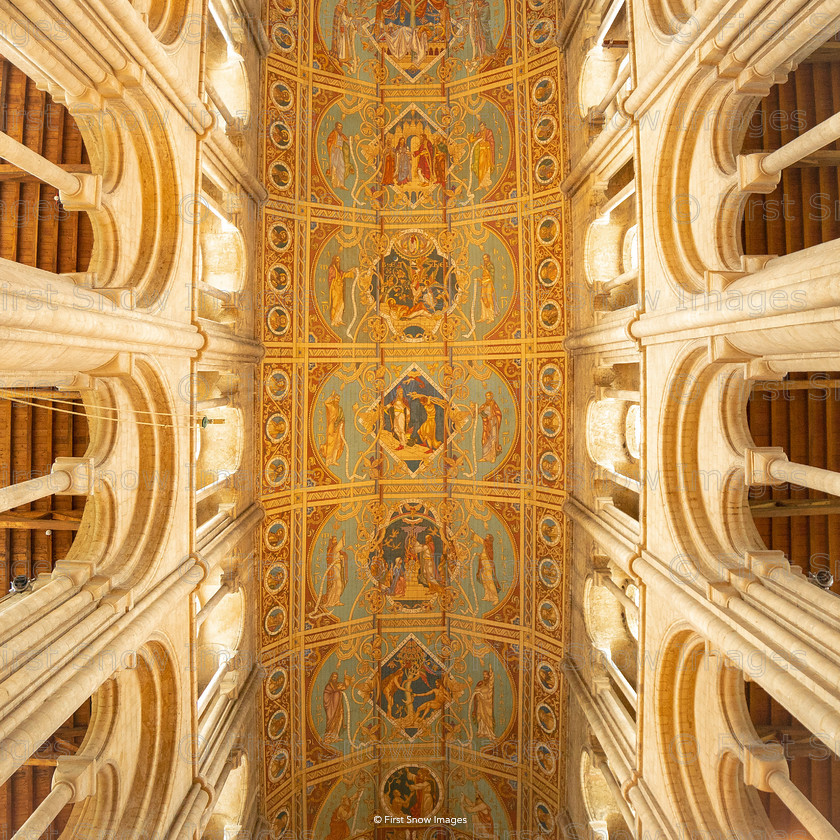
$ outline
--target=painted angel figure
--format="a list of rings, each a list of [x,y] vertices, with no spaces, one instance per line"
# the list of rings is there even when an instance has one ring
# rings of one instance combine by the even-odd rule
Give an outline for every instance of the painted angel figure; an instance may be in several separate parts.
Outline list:
[[[342,270],[340,254],[336,254],[331,260],[327,274],[327,281],[329,293],[329,302],[330,322],[332,326],[342,326],[346,323],[344,319],[346,288],[346,281],[353,278],[354,270]]]
[[[324,443],[320,447],[320,453],[327,466],[333,466],[339,463],[345,447],[345,418],[343,410],[340,404],[340,396],[334,392],[325,402],[325,415],[326,435]]]

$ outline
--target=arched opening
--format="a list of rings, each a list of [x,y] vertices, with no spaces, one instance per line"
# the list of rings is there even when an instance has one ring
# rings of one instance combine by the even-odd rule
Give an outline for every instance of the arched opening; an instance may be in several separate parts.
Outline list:
[[[807,729],[778,702],[756,683],[743,681],[742,701],[746,707],[747,718],[752,724],[755,733],[749,733],[752,743],[779,744],[787,764],[791,781],[836,830],[840,828],[840,759],[817,736]],[[748,803],[763,809],[776,836],[803,837],[812,836],[775,792],[759,790],[746,785],[745,792]]]
[[[59,274],[75,274],[87,272],[94,246],[93,229],[87,212],[66,209],[60,201],[57,188],[37,178],[5,159],[0,159],[0,257]],[[74,174],[91,174],[91,164],[80,130],[71,114],[7,59],[0,60],[0,130],[66,172]]]
[[[580,770],[580,782],[582,796],[590,828],[591,834],[604,840],[632,840],[633,834],[626,822],[605,777],[605,771],[596,765],[588,748],[581,751]],[[602,757],[601,762],[606,763]]]
[[[778,187],[766,194],[750,194],[745,204],[741,225],[741,245],[743,254],[780,256],[838,238],[840,234],[840,168],[840,141],[833,141],[814,153],[783,169]],[[741,154],[775,151],[835,114],[840,89],[840,58],[836,50],[838,35],[834,37],[801,61],[783,83],[774,85],[744,122]]]
[[[206,17],[206,78],[205,83],[211,106],[227,134],[240,135],[249,120],[250,99],[245,65],[238,45],[228,21],[215,3],[209,5],[210,14]]]
[[[840,371],[795,371],[787,374],[782,380],[753,381],[747,405],[747,417],[750,434],[757,447],[780,447],[792,462],[840,473]],[[807,487],[788,483],[751,486],[748,495],[750,510],[759,535],[768,550],[781,550],[793,565],[799,566],[817,582],[840,594],[840,576],[837,569],[837,559],[840,548],[840,497]]]
[[[587,229],[584,245],[584,274],[595,293],[594,304],[596,309],[603,311],[613,311],[633,305],[638,302],[639,244],[635,192],[635,175],[633,159],[629,159],[610,179],[603,193],[603,200],[598,213]]]
[[[84,404],[78,391],[38,388],[0,388],[0,487],[6,487],[41,477],[45,482],[58,458],[81,458],[86,455],[89,445],[89,429]],[[53,493],[0,513],[0,591],[8,593],[16,577],[15,591],[20,591],[38,575],[50,573],[56,562],[67,555],[79,530],[88,496]]]
[[[25,822],[44,800],[50,792],[58,760],[63,756],[74,756],[79,752],[87,735],[92,713],[92,703],[89,697],[43,744],[39,745],[24,763],[0,788],[0,834],[9,839]],[[42,837],[56,838],[62,833],[70,820],[74,805],[68,802],[61,810]]]

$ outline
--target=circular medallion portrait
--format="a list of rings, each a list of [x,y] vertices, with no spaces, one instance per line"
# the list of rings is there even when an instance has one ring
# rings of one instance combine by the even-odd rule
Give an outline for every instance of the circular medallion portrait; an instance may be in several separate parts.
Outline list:
[[[271,829],[274,840],[281,840],[287,836],[290,823],[290,818],[288,810],[284,808],[277,812],[273,820]]]
[[[552,155],[544,155],[537,163],[535,167],[535,177],[538,183],[544,186],[550,184],[556,177],[559,170],[559,165],[556,158]]]
[[[562,384],[562,377],[559,368],[550,362],[541,369],[539,376],[540,387],[544,393],[550,396],[556,395],[560,391]]]
[[[268,737],[273,740],[277,740],[285,733],[288,722],[288,716],[286,710],[281,708],[274,712],[270,718],[268,723],[267,730]]]
[[[557,519],[552,516],[544,516],[540,522],[539,529],[539,533],[541,538],[545,544],[551,547],[556,546],[560,541],[562,534],[562,529]]]
[[[537,666],[537,676],[540,686],[547,694],[551,694],[557,689],[558,683],[558,678],[553,666],[549,663],[544,661]]]
[[[291,235],[287,226],[282,221],[274,224],[269,228],[268,237],[269,246],[274,250],[278,252],[283,252],[287,250],[291,243]]]
[[[277,412],[270,415],[266,422],[265,431],[266,438],[271,442],[276,444],[281,442],[285,438],[288,431],[288,422],[283,414]]]
[[[275,606],[267,613],[264,624],[266,632],[272,636],[279,634],[284,628],[286,621],[286,610],[281,606]]]
[[[552,452],[544,452],[540,459],[539,466],[541,477],[546,481],[553,482],[558,480],[561,475],[562,469],[560,460],[556,454]]]
[[[534,808],[535,816],[539,830],[545,834],[550,834],[554,829],[555,825],[555,821],[550,809],[543,801],[537,801]]]
[[[275,782],[280,780],[287,770],[289,762],[289,756],[286,750],[282,749],[277,751],[271,759],[269,763],[268,773],[271,780]]]
[[[545,587],[549,589],[554,589],[559,583],[562,577],[560,569],[555,559],[551,557],[547,556],[541,559],[538,566],[538,573],[540,580]]]
[[[265,540],[268,547],[272,550],[278,550],[285,545],[287,535],[286,524],[281,520],[275,520],[266,527],[265,534]]]
[[[283,693],[287,683],[287,672],[283,667],[277,667],[269,675],[265,683],[265,687],[266,693],[269,698],[275,699]]]
[[[282,82],[276,82],[271,86],[270,95],[272,100],[279,110],[285,112],[290,110],[294,105],[294,97],[292,92],[288,85]]]
[[[271,333],[277,337],[281,337],[285,336],[289,329],[291,321],[289,314],[285,308],[279,305],[270,308],[266,316],[267,325]]]
[[[562,418],[559,412],[556,408],[549,406],[542,413],[540,419],[540,430],[547,438],[553,438],[557,436],[562,426]]]
[[[269,374],[265,382],[266,390],[271,398],[277,401],[281,401],[288,395],[289,389],[289,379],[286,373],[281,370],[275,370]]]
[[[551,20],[545,18],[536,22],[532,27],[529,33],[529,40],[532,45],[539,48],[548,45],[551,41],[554,30],[553,24]]]
[[[535,104],[539,106],[543,106],[548,104],[554,99],[556,88],[554,80],[549,77],[541,77],[535,84],[532,90],[532,98]]]
[[[289,287],[291,278],[288,270],[284,265],[276,264],[268,270],[268,282],[270,287],[274,292],[281,293],[285,292]]]
[[[560,228],[558,219],[554,216],[547,216],[538,223],[537,230],[537,237],[540,243],[546,246],[552,245],[558,238]]]
[[[539,620],[545,629],[549,631],[555,631],[559,627],[560,621],[560,616],[556,605],[549,600],[545,600],[539,604],[538,612]]]
[[[287,570],[285,565],[277,563],[270,566],[266,571],[264,581],[265,587],[268,592],[275,594],[283,589],[287,581]]]
[[[539,317],[541,325],[547,330],[554,330],[561,324],[561,314],[559,306],[555,301],[547,301],[540,309]]]
[[[269,135],[272,143],[277,149],[285,150],[291,147],[293,138],[291,130],[284,120],[277,120],[272,123],[269,131]]]
[[[549,257],[541,261],[537,269],[537,277],[542,287],[548,289],[553,288],[557,283],[561,275],[561,270],[559,262],[553,257]]]
[[[545,703],[538,704],[536,716],[538,723],[542,730],[548,734],[552,733],[556,730],[557,724],[556,715],[549,705]]]
[[[290,168],[284,162],[275,162],[270,169],[270,178],[275,187],[279,190],[284,191],[290,187],[292,182],[292,176]]]
[[[285,483],[288,477],[288,465],[285,459],[281,456],[276,456],[270,460],[266,466],[265,471],[266,482],[273,487],[277,487]]]
[[[272,40],[279,51],[286,53],[293,51],[295,46],[295,38],[294,34],[289,26],[280,22],[274,26],[271,31]]]
[[[556,757],[550,746],[544,743],[540,743],[536,745],[535,753],[535,757],[537,765],[543,773],[549,776],[553,775],[557,767]]]
[[[554,116],[548,114],[539,118],[534,125],[533,133],[535,141],[541,145],[546,145],[553,139],[556,134],[557,128],[557,122]]]

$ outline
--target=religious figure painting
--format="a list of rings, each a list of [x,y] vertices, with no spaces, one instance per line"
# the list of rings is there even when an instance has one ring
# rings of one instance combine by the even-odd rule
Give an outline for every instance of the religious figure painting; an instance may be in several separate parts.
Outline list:
[[[408,500],[391,505],[386,520],[378,525],[366,516],[341,522],[340,510],[325,520],[310,548],[310,605],[307,609],[306,620],[313,623],[331,617],[347,620],[371,612],[428,612],[444,608],[456,614],[486,615],[503,605],[514,581],[515,556],[513,536],[496,511],[477,505],[453,506],[449,526],[443,524],[439,510],[433,505]]]
[[[346,754],[374,745],[402,745],[420,751],[445,739],[451,745],[474,751],[509,742],[501,740],[517,726],[516,705],[517,658],[512,650],[473,635],[454,632],[447,635],[445,645],[430,644],[429,633],[384,634],[372,648],[370,640],[355,634],[324,655],[319,653],[320,661],[314,672],[308,664],[305,669],[311,737],[320,745],[307,751],[311,757],[332,760],[337,752]],[[380,788],[385,796],[385,803],[396,815],[412,805],[410,778],[404,775],[400,783]],[[321,815],[328,825],[346,792],[333,798]],[[485,790],[482,797],[490,807],[497,825],[505,823],[490,792]],[[474,808],[477,804],[474,793],[470,800]],[[488,820],[485,812],[478,822]],[[352,778],[359,783],[359,773]]]
[[[360,481],[392,476],[440,475],[493,480],[493,475],[512,453],[518,441],[517,407],[513,395],[498,370],[470,362],[468,366],[455,365],[448,376],[448,390],[441,385],[438,376],[416,364],[396,369],[388,365],[376,368],[377,381],[372,383],[373,366],[338,368],[320,384],[311,409],[312,446],[319,460],[330,473],[343,481]],[[510,470],[508,481],[516,474]]]
[[[469,0],[465,2],[450,0],[336,0],[335,4],[328,2],[321,4],[320,20],[325,42],[338,70],[346,74],[355,74],[363,65],[361,51],[370,56],[381,56],[394,74],[410,82],[433,70],[446,54],[457,58],[465,71],[474,71],[497,54],[499,40],[506,23],[506,4],[501,0]]]
[[[436,213],[442,206],[454,209],[485,200],[491,195],[508,169],[511,147],[511,128],[507,100],[499,94],[499,102],[485,94],[474,106],[459,100],[449,105],[422,100],[377,107],[375,102],[347,95],[325,103],[318,111],[313,152],[323,177],[314,187],[316,200],[367,209],[422,209]]]
[[[429,817],[436,813],[441,803],[441,783],[438,775],[425,765],[405,765],[391,772],[384,780],[381,790],[382,803],[388,813],[394,816],[411,816],[415,818]]]

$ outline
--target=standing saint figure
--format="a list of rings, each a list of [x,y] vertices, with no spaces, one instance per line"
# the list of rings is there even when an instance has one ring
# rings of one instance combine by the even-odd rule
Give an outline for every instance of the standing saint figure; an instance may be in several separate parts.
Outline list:
[[[329,167],[326,174],[330,179],[333,188],[345,189],[345,180],[348,174],[354,174],[355,170],[350,159],[350,142],[348,138],[343,132],[343,126],[341,122],[336,122],[334,128],[327,137],[327,149],[329,161]]]
[[[482,462],[495,462],[502,450],[499,440],[502,415],[501,410],[495,400],[492,391],[487,391],[485,403],[480,406],[478,412],[482,419],[482,454],[478,461]]]
[[[342,66],[347,65],[352,66],[355,60],[355,38],[356,28],[353,17],[347,7],[347,0],[338,0],[333,14],[332,33],[332,45],[330,53]]]
[[[477,737],[491,739],[495,738],[494,704],[494,677],[492,671],[484,669],[482,678],[477,684],[473,693],[471,714],[472,720],[477,726]]]
[[[468,813],[473,815],[473,835],[477,838],[484,840],[488,840],[496,838],[493,818],[490,807],[482,797],[477,790],[474,802],[465,796],[462,792],[461,799],[463,809]]]
[[[401,387],[397,387],[395,398],[388,408],[391,420],[392,432],[398,443],[397,449],[404,449],[407,445],[407,432],[410,425],[410,407],[408,402],[405,398],[404,389]]]
[[[491,179],[495,166],[495,137],[492,131],[484,122],[480,120],[478,131],[469,136],[469,140],[475,144],[473,148],[471,170],[477,182],[476,189],[488,189],[491,184]]]
[[[345,302],[345,282],[353,277],[353,270],[342,271],[341,266],[340,255],[336,254],[332,259],[327,272],[327,280],[329,292],[330,320],[332,326],[341,326],[345,324],[344,318]]]
[[[432,181],[432,176],[434,165],[435,150],[429,137],[425,130],[421,128],[418,138],[417,147],[413,154],[417,159],[417,171],[426,183]]]
[[[350,822],[353,818],[355,814],[358,802],[362,795],[362,791],[360,790],[352,797],[347,795],[343,795],[339,804],[330,817],[330,831],[324,840],[345,840],[350,836],[351,832]]]
[[[396,181],[398,185],[404,185],[410,182],[412,175],[412,159],[411,152],[408,147],[405,137],[400,137],[397,145],[396,154]]]
[[[326,435],[324,443],[320,447],[320,453],[328,467],[338,464],[345,447],[344,431],[345,427],[345,418],[338,394],[334,392],[325,402],[326,428]]]
[[[480,300],[481,312],[478,321],[482,323],[492,323],[498,318],[499,310],[496,297],[495,280],[495,268],[489,254],[485,253],[482,259],[480,283]]]
[[[482,545],[482,550],[478,557],[478,564],[476,578],[484,588],[483,600],[489,602],[494,605],[498,604],[498,595],[501,589],[497,576],[494,558],[494,538],[492,534],[488,534],[484,539],[474,534],[474,541]]]
[[[394,186],[396,175],[396,161],[397,153],[394,144],[394,135],[390,134],[386,134],[385,139],[385,147],[383,155],[382,174],[382,186]]]
[[[496,51],[491,32],[491,10],[488,0],[471,0],[469,7],[469,34],[473,49],[473,61],[480,61],[487,56],[494,55]]]
[[[326,559],[326,592],[323,602],[324,608],[331,608],[342,605],[341,598],[348,579],[348,560],[347,553],[344,549],[344,540],[343,535],[340,541],[333,535],[329,537]]]
[[[345,674],[343,680],[339,681],[338,672],[333,672],[330,677],[323,693],[323,703],[326,719],[326,725],[323,739],[327,744],[340,740],[340,734],[345,725],[343,701],[344,697],[343,693],[352,685],[353,679]]]

